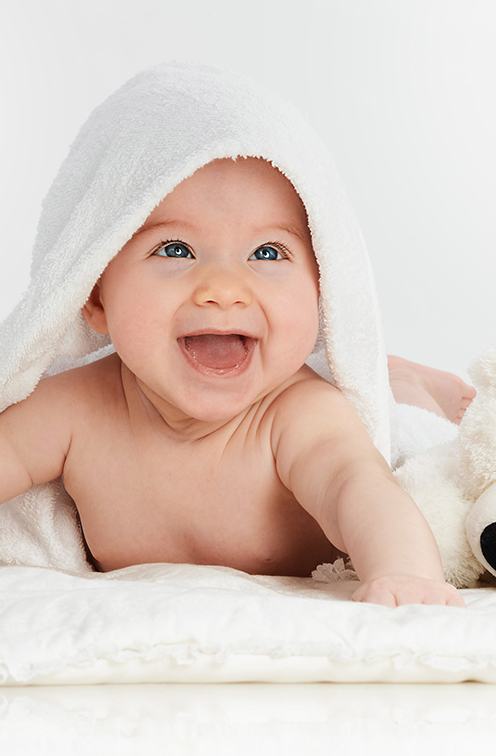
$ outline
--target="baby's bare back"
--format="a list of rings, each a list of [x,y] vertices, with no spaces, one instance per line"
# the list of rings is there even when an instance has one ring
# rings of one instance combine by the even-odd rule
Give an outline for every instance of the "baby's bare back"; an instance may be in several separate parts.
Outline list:
[[[77,419],[63,473],[64,486],[77,506],[85,539],[97,570],[106,571],[140,563],[163,562],[224,565],[253,574],[308,576],[319,563],[332,561],[343,554],[329,542],[318,524],[295,499],[278,477],[270,441],[271,424],[276,410],[278,391],[274,391],[252,406],[238,426],[192,443],[180,443],[169,436],[137,396],[126,396],[122,388],[120,359],[115,354],[73,371],[78,395]],[[316,373],[304,365],[291,382],[308,379]]]

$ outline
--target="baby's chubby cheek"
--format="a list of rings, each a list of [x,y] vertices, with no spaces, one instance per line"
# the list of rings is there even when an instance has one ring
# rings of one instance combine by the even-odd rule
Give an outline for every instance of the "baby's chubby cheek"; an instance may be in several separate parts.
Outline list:
[[[287,358],[296,361],[300,360],[304,362],[307,356],[312,352],[319,333],[319,299],[318,288],[307,282],[306,286],[302,286],[289,297],[285,307],[280,308],[280,314],[277,325],[278,344],[287,352]]]

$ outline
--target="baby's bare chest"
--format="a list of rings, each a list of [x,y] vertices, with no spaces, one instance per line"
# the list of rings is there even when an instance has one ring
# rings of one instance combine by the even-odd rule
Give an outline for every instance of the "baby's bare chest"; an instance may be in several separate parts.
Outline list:
[[[280,386],[251,407],[232,433],[197,444],[179,444],[158,431],[154,418],[132,392],[127,391],[124,400],[119,359],[114,354],[78,369],[74,375],[74,390],[79,394],[70,448],[63,474],[64,486],[77,505],[86,544],[98,570],[106,571],[136,564],[164,562],[223,565],[255,574],[308,576],[319,563],[333,560],[343,554],[331,544],[317,523],[279,480],[270,440],[276,400],[284,386]],[[306,379],[314,374],[305,365],[289,382]]]
[[[245,438],[240,433],[238,440],[222,448],[205,445],[201,451],[143,437],[138,439],[126,431],[124,425],[111,429],[94,424],[94,433],[74,438],[64,472],[64,486],[77,505],[86,542],[99,570],[106,571],[141,563],[168,562],[225,565],[251,573],[306,576],[322,561],[333,561],[340,553],[330,543],[317,523],[299,504],[278,478],[267,430]]]

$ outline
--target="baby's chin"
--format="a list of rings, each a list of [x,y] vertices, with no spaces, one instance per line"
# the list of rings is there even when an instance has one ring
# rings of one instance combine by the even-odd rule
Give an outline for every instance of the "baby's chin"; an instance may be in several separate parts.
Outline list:
[[[147,418],[153,417],[180,436],[184,436],[185,440],[201,438],[227,426],[239,424],[259,397],[248,397],[245,390],[240,397],[229,396],[220,392],[213,396],[201,389],[172,391],[163,389],[157,386],[152,388],[142,380],[136,377],[136,390],[142,397],[148,409]]]
[[[185,417],[189,417],[193,420],[206,423],[228,423],[246,414],[254,404],[260,401],[258,397],[253,398],[245,396],[243,399],[236,401],[232,400],[228,401],[220,399],[219,401],[205,401],[203,397],[196,401],[182,401],[174,406],[177,412],[182,412]]]

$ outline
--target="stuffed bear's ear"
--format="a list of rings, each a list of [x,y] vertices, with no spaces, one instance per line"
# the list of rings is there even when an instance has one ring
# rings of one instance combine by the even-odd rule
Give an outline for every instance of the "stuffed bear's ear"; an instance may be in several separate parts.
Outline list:
[[[93,287],[93,288],[86,302],[81,310],[83,316],[85,320],[92,329],[99,333],[105,334],[109,333],[106,320],[105,312],[101,298],[100,284],[101,276]]]
[[[490,349],[485,351],[483,355],[478,357],[468,368],[468,373],[475,386],[482,388],[492,389],[496,394],[496,349]]]
[[[460,452],[459,484],[465,498],[474,502],[492,482],[496,480],[496,349],[490,349],[474,361],[468,371],[476,389],[477,393],[460,422],[458,440]],[[496,521],[496,512],[492,520]]]

